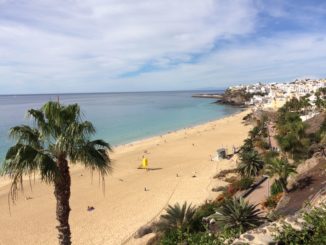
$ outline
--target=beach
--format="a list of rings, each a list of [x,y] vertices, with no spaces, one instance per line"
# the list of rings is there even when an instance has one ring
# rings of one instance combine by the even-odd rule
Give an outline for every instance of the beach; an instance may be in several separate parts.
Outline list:
[[[211,160],[217,149],[223,147],[232,152],[232,148],[241,146],[251,126],[245,126],[242,119],[249,111],[244,111],[228,117],[196,126],[116,147],[111,155],[113,167],[113,173],[105,178],[105,189],[104,191],[96,172],[92,178],[90,172],[79,166],[71,167],[72,186],[70,204],[71,208],[70,221],[73,244],[143,244],[146,239],[132,239],[133,234],[142,226],[150,222],[159,216],[167,205],[186,201],[197,206],[206,200],[213,199],[217,194],[211,191],[212,187],[221,186],[227,183],[212,177],[220,170],[234,168],[237,162],[233,159],[215,162]],[[11,209],[11,216],[8,207],[8,194],[9,188],[7,179],[0,179],[0,224],[2,228],[0,232],[0,244],[57,244],[57,235],[55,213],[55,199],[53,193],[53,187],[40,182],[40,180],[32,181],[32,192],[27,181],[25,181],[25,192],[20,194],[18,201]],[[138,169],[143,155],[148,158],[150,171]],[[87,212],[88,205],[94,207],[93,211]]]

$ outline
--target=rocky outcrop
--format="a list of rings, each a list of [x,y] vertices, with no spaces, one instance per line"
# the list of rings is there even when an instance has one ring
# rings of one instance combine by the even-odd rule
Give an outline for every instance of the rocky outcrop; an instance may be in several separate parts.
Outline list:
[[[244,106],[246,102],[250,100],[252,97],[252,95],[248,93],[247,93],[245,89],[227,89],[221,97],[217,102],[217,103],[228,104],[238,106]]]
[[[233,89],[227,88],[224,93],[220,94],[221,93],[196,94],[192,95],[192,97],[199,98],[213,98],[217,99],[216,103],[232,105],[237,106],[245,106],[247,101],[248,103],[254,95],[263,95],[259,93],[248,93],[245,88]]]

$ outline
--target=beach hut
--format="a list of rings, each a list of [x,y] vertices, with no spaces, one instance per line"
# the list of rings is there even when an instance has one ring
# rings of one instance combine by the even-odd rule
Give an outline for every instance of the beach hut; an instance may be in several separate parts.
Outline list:
[[[226,159],[227,157],[227,149],[225,148],[220,148],[218,149],[217,150],[216,155],[213,160],[216,161],[223,160],[221,159]]]

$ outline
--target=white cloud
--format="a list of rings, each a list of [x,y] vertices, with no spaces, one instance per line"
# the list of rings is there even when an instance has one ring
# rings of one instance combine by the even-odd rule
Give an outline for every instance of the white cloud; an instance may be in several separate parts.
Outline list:
[[[39,0],[19,1],[1,0],[0,8],[0,94],[5,93],[75,92],[133,90],[184,89],[211,86],[221,86],[223,81],[230,82],[262,78],[266,75],[271,78],[276,77],[270,70],[282,69],[279,64],[284,61],[284,66],[299,60],[312,59],[311,64],[322,58],[316,47],[323,49],[324,41],[317,42],[314,37],[323,38],[322,34],[311,37],[307,35],[259,38],[259,11],[268,11],[273,18],[284,15],[283,4],[275,4],[273,8],[266,7],[262,1],[248,0],[164,0],[112,0],[108,1],[92,0],[77,1],[71,0]],[[146,70],[146,65],[152,69],[132,77],[121,77],[121,75]],[[243,43],[238,41],[251,35],[255,36],[250,42]],[[195,63],[192,58],[199,55]],[[310,74],[315,71],[305,71]]]
[[[291,80],[297,77],[303,77],[309,74],[316,76],[325,76],[324,68],[326,64],[326,40],[324,33],[314,33],[316,34],[284,35],[276,36],[270,39],[262,38],[258,40],[253,44],[240,44],[236,43],[220,50],[216,50],[203,58],[197,64],[184,64],[170,70],[157,72],[145,73],[138,77],[123,81],[123,83],[137,84],[143,81],[155,81],[159,84],[169,81],[172,89],[181,89],[185,87],[195,88],[208,87],[215,87],[220,88],[241,82],[245,83],[258,81],[265,82]],[[141,89],[146,89],[151,90],[155,88],[155,84],[149,82]]]
[[[213,47],[215,40],[229,38],[235,35],[241,35],[251,32],[254,27],[255,12],[250,1],[240,1],[188,0],[176,1],[172,0],[162,1],[147,0],[143,1],[38,1],[32,1],[4,1],[0,6],[0,65],[1,87],[6,87],[3,92],[9,92],[13,90],[9,84],[24,82],[27,90],[37,88],[41,91],[50,89],[54,83],[58,90],[64,91],[68,81],[80,87],[85,82],[97,80],[108,81],[106,90],[115,89],[114,79],[120,75],[132,71],[136,71],[144,65],[151,63],[158,67],[167,67],[172,64],[189,60],[190,55],[209,51]],[[88,89],[86,84],[83,90]]]

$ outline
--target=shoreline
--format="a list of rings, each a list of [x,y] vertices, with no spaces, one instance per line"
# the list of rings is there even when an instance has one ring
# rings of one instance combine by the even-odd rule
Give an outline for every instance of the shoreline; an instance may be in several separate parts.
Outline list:
[[[183,126],[168,130],[162,130],[164,131],[154,133],[147,136],[142,136],[137,139],[132,140],[125,143],[109,144],[113,147],[111,148],[116,148],[122,146],[133,144],[141,141],[157,137],[157,136],[164,135],[186,129],[194,127],[214,121],[223,119],[236,114],[240,113],[249,108],[245,108],[238,106],[229,105],[227,106],[235,107],[239,110],[234,112],[230,114],[224,116],[211,119],[207,121],[200,122],[187,125],[188,126]],[[1,168],[4,158],[6,151],[4,151],[2,157],[0,154],[0,168]],[[98,136],[95,138],[103,138],[99,136]],[[110,143],[109,139],[106,140]],[[10,147],[8,145],[7,149]],[[211,103],[215,103],[217,102],[213,102]],[[0,179],[1,181],[1,177],[0,175]],[[0,186],[1,188],[1,184],[0,182]]]
[[[71,192],[71,214],[70,223],[72,231],[72,241],[76,244],[119,244],[127,239],[130,244],[144,244],[146,237],[139,239],[128,239],[142,226],[159,216],[167,205],[185,201],[194,205],[200,205],[206,200],[216,197],[216,193],[211,191],[212,187],[221,186],[227,183],[213,178],[216,173],[224,169],[232,168],[236,164],[235,160],[224,160],[217,162],[212,162],[210,157],[215,154],[217,148],[235,145],[240,146],[251,127],[243,125],[242,117],[250,111],[244,110],[227,116],[223,118],[186,128],[123,145],[115,147],[111,157],[113,164],[113,173],[106,178],[104,195],[97,181],[97,175],[94,175],[94,183],[92,184],[90,172],[81,166],[71,166],[72,187]],[[0,224],[8,228],[0,231],[0,244],[19,244],[23,236],[26,244],[56,244],[57,233],[55,215],[55,202],[52,186],[40,183],[37,179],[31,192],[26,181],[25,193],[21,194],[15,206],[12,206],[11,216],[5,211],[0,214]],[[9,185],[0,187],[0,207],[4,210],[8,209],[7,195]],[[145,153],[149,160],[149,166],[153,171],[145,171],[137,169],[141,158]],[[86,211],[86,206],[95,206],[95,211],[90,213]],[[13,237],[12,230],[17,231]],[[24,196],[32,198],[24,200]],[[147,191],[143,191],[146,186]]]
[[[249,111],[250,108],[246,108],[237,106],[234,107],[237,107],[241,110],[236,112],[235,112],[224,117],[220,118],[212,119],[208,121],[196,124],[189,125],[189,126],[172,130],[165,132],[159,133],[161,134],[156,134],[151,136],[147,136],[141,139],[135,140],[132,141],[128,143],[124,143],[115,145],[112,146],[114,152],[114,149],[127,146],[131,146],[135,145],[139,143],[143,143],[145,141],[149,141],[155,139],[159,137],[163,137],[173,133],[177,133],[177,132],[186,130],[191,129],[196,127],[205,125],[210,123],[219,121],[220,120],[226,119],[230,117],[234,116],[241,113],[245,111]]]
[[[218,119],[214,119],[206,122],[197,124],[182,128],[166,132],[166,133],[159,134],[152,136],[147,137],[127,143],[115,145],[112,146],[113,151],[114,153],[116,149],[127,147],[137,146],[139,144],[140,144],[156,140],[158,140],[171,134],[176,133],[187,130],[202,126],[204,126],[210,123],[215,122],[229,118],[239,114],[245,111],[248,111],[248,108],[241,108],[241,110],[239,111]],[[6,177],[8,176],[0,176],[0,189],[6,186],[10,186],[10,180]],[[83,169],[83,167],[76,165],[78,166],[71,166],[71,171],[77,171]],[[24,179],[24,181],[30,180],[26,176],[22,179]],[[40,177],[36,175],[35,178],[39,180]]]

